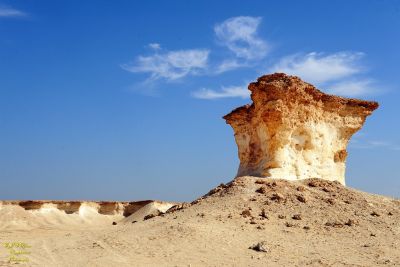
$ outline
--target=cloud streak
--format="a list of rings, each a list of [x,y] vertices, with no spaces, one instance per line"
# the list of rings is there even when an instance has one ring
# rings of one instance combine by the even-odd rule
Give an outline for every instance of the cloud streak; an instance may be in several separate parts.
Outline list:
[[[319,87],[323,88],[329,93],[352,97],[367,95],[376,92],[375,83],[372,79],[363,78],[362,75],[366,69],[361,65],[360,60],[364,55],[364,53],[358,52],[341,52],[328,54],[313,52],[306,54],[296,54],[287,56],[282,58],[269,69],[270,72],[283,72],[292,75],[298,76],[308,82],[315,84]]]
[[[162,48],[159,43],[151,43],[147,45],[152,54],[148,55],[139,55],[132,63],[120,65],[124,70],[134,73],[150,74],[143,84],[159,80],[168,81],[177,81],[190,75],[203,76],[214,76],[240,68],[260,68],[262,59],[266,57],[270,49],[270,44],[260,37],[258,32],[262,17],[238,16],[229,18],[214,26],[214,33],[217,41],[229,54],[223,53],[222,59],[218,60],[210,59],[210,49],[192,49],[168,51]],[[270,73],[281,72],[298,76],[305,81],[309,82],[329,93],[352,97],[356,97],[376,93],[377,82],[372,79],[364,77],[366,70],[361,61],[365,54],[360,52],[350,52],[342,51],[334,53],[311,52],[306,54],[302,53],[296,53],[279,58],[270,60],[272,67],[266,68]],[[204,99],[215,99],[236,97],[245,98],[249,95],[245,86],[223,86],[218,90],[204,88],[190,93],[194,97]]]
[[[193,92],[192,91],[192,96],[196,98],[209,100],[225,98],[232,98],[239,97],[244,99],[249,97],[250,96],[250,92],[247,88],[247,86],[243,85],[245,86],[236,86],[222,87],[220,91],[216,91],[211,89],[203,88],[197,91]]]
[[[183,78],[188,75],[192,75],[197,74],[208,67],[209,50],[205,49],[190,49],[188,50],[179,50],[160,53],[155,52],[153,55],[147,56],[138,56],[134,63],[120,65],[124,70],[135,73],[150,73],[150,80],[166,79],[170,81]],[[151,49],[160,50],[159,45],[150,44]]]
[[[0,7],[0,18],[8,18],[23,17],[27,14],[19,10],[10,7],[6,7],[2,6],[4,7]]]
[[[258,59],[263,57],[267,54],[269,47],[265,41],[258,37],[257,31],[258,27],[261,22],[261,17],[238,16],[240,17],[236,17],[230,18],[219,24],[217,24],[214,28],[215,33],[218,40],[222,45],[227,47],[231,51],[239,58],[243,58],[249,60]]]
[[[345,78],[360,72],[362,68],[361,68],[357,61],[363,56],[363,53],[340,52],[326,55],[322,53],[311,52],[305,55],[297,54],[284,57],[275,64],[270,70],[272,72],[283,72],[289,74],[298,76],[307,81],[317,84],[321,84]]]
[[[339,82],[331,85],[327,91],[327,92],[331,94],[344,95],[351,97],[355,97],[364,95],[368,95],[376,92],[376,86],[374,81],[370,79],[365,79],[361,80],[352,80]]]

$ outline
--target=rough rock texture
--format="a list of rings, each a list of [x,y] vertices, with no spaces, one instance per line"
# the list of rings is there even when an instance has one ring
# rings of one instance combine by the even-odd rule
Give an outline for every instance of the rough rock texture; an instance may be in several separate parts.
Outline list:
[[[347,155],[346,147],[352,135],[360,129],[369,115],[378,107],[378,103],[374,102],[351,99],[325,94],[317,89],[312,85],[303,81],[297,77],[279,73],[259,77],[257,82],[250,83],[248,88],[251,92],[252,104],[240,107],[223,117],[227,123],[231,125],[234,131],[240,160],[240,165],[237,177],[246,175],[294,180],[312,178],[320,178],[328,180],[336,180],[345,184],[345,163]]]

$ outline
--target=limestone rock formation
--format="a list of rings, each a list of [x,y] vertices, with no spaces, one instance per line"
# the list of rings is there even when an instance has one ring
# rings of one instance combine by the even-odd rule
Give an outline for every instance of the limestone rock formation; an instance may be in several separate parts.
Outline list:
[[[251,92],[252,104],[240,107],[223,117],[233,128],[238,149],[240,164],[237,176],[245,176],[245,175],[293,180],[312,178],[320,178],[332,181],[336,180],[345,185],[345,165],[347,154],[346,148],[351,137],[355,133],[362,127],[367,116],[371,114],[378,106],[378,102],[365,101],[340,97],[326,94],[320,91],[310,84],[303,81],[297,77],[279,73],[259,77],[257,82],[250,83],[248,88]]]

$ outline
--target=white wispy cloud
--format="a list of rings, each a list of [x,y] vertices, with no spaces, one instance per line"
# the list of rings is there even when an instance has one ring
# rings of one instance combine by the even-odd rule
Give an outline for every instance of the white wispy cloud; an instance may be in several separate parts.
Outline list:
[[[275,64],[270,70],[272,72],[283,72],[291,75],[295,75],[300,77],[306,81],[317,84],[321,84],[345,78],[360,72],[362,69],[358,62],[358,61],[364,54],[359,52],[354,53],[350,52],[342,52],[325,55],[327,54],[313,52],[305,55],[300,54],[296,54],[284,57]]]
[[[218,42],[233,52],[236,57],[246,60],[259,60],[266,56],[269,49],[268,43],[259,37],[257,31],[262,19],[261,17],[239,16],[230,18],[215,26],[214,29]]]
[[[242,86],[235,86],[223,87],[218,91],[210,89],[204,88],[194,92],[192,92],[192,96],[196,98],[202,99],[213,100],[211,99],[229,98],[233,98],[238,97],[243,98],[247,98],[250,96],[250,92],[247,88],[247,84]]]
[[[296,54],[287,56],[282,58],[268,70],[271,72],[283,72],[291,75],[295,75],[306,81],[316,85],[329,93],[351,97],[364,96],[377,92],[376,87],[376,81],[362,76],[367,69],[361,64],[360,60],[364,55],[364,53],[358,52],[341,52],[329,54],[313,52],[306,54]]]
[[[130,72],[139,73],[149,73],[151,81],[163,78],[167,80],[176,80],[184,77],[190,74],[198,74],[202,70],[206,69],[208,65],[209,50],[205,49],[190,49],[188,50],[179,50],[160,53],[155,52],[153,55],[147,56],[138,56],[134,63],[121,65],[122,68]]]
[[[21,11],[10,7],[0,6],[0,18],[8,18],[19,17],[23,17],[27,14]]]
[[[343,95],[351,97],[355,97],[367,95],[373,93],[377,91],[376,86],[374,81],[370,79],[363,79],[361,80],[348,80],[332,84],[327,90],[327,92],[332,94]]]
[[[160,50],[161,49],[161,45],[158,43],[151,43],[147,45],[150,46],[148,47],[154,50]]]
[[[220,61],[209,61],[210,49],[194,49],[170,51],[161,48],[160,43],[151,43],[146,46],[154,52],[150,55],[139,55],[132,63],[120,65],[124,70],[135,73],[148,73],[149,77],[146,82],[162,79],[169,81],[177,80],[185,77],[189,75],[218,75],[222,73],[242,67],[248,67],[253,65],[252,63],[265,57],[268,51],[269,46],[264,40],[259,37],[257,31],[262,19],[259,17],[240,16],[230,18],[214,26],[214,32],[219,43],[231,52],[231,56],[224,58]]]
[[[236,69],[241,67],[245,67],[249,65],[243,62],[240,62],[236,59],[228,59],[223,61],[219,64],[217,66],[215,69],[214,73],[216,74],[220,74],[224,72]]]
[[[261,60],[265,58],[270,49],[270,44],[259,36],[258,30],[262,17],[238,16],[228,19],[214,26],[214,32],[218,43],[229,51],[229,56],[223,53],[222,59],[218,60],[210,58],[210,49],[193,49],[169,51],[163,49],[159,43],[151,43],[146,46],[152,50],[152,55],[139,55],[133,63],[120,65],[123,69],[135,73],[149,73],[149,78],[142,84],[148,84],[153,81],[161,79],[169,81],[179,80],[189,75],[217,75],[232,70],[245,67],[250,68],[261,68]],[[360,60],[366,55],[360,52],[344,52],[330,53],[312,52],[307,54],[296,53],[275,60],[271,67],[267,68],[268,72],[281,72],[298,76],[305,81],[309,82],[330,93],[353,97],[366,95],[377,92],[377,82],[365,76],[366,68]],[[214,99],[232,97],[246,98],[249,94],[245,86],[223,86],[218,90],[205,88],[192,92],[192,96],[204,99]]]

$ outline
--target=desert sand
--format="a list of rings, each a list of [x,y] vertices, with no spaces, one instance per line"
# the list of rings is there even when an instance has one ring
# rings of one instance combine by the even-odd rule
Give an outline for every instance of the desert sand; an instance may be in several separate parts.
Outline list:
[[[159,212],[157,208],[147,206],[129,216],[96,214],[95,210],[89,217],[79,214],[70,214],[57,210],[48,210],[46,215],[14,205],[2,205],[0,209],[0,241],[5,242],[20,242],[28,245],[26,257],[30,260],[18,266],[381,266],[400,266],[400,200],[361,192],[345,187],[338,182],[315,179],[292,181],[252,177],[240,177],[226,185],[220,185],[201,198],[191,203],[185,203],[174,206],[165,213]],[[7,248],[1,247],[0,252],[0,266],[15,266],[8,259]],[[262,242],[261,251],[250,248]],[[160,214],[146,220],[142,218],[149,214]]]

